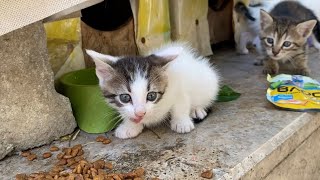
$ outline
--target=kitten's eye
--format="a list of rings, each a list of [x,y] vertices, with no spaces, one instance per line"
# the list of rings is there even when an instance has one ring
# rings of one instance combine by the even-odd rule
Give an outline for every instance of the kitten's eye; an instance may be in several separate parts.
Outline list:
[[[150,101],[155,101],[157,97],[157,93],[155,92],[149,92],[147,95],[147,100]]]
[[[131,100],[131,98],[129,94],[121,94],[120,97],[119,96],[121,102],[124,103],[129,103]]]
[[[268,38],[266,39],[267,43],[272,44],[273,44],[274,40],[272,38]]]
[[[284,47],[290,47],[292,43],[288,41],[285,41],[283,44]]]

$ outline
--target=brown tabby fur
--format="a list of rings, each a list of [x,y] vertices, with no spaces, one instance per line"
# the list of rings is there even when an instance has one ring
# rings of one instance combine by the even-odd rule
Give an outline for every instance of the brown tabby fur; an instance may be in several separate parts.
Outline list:
[[[307,63],[308,59],[307,54],[308,54],[307,39],[312,33],[312,31],[317,22],[317,21],[312,11],[306,8],[297,2],[289,1],[284,1],[275,6],[273,10],[269,14],[261,9],[261,30],[260,37],[263,49],[265,53],[265,57],[264,68],[263,73],[268,74],[279,74],[279,63],[290,62],[294,69],[294,74],[309,75],[310,71]],[[286,48],[284,44],[287,40],[291,45]],[[273,44],[268,42],[268,38],[273,40]]]

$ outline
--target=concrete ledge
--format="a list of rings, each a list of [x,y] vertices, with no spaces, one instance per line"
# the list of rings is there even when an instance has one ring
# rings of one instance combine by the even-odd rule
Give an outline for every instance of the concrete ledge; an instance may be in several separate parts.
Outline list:
[[[221,179],[263,179],[267,177],[271,171],[272,171],[297,149],[303,143],[317,130],[319,129],[320,123],[320,116],[315,113],[305,113],[300,116],[294,121],[273,137],[264,144],[240,163],[230,170],[230,172],[225,174]],[[305,174],[300,174],[301,177]],[[314,142],[316,144],[320,143]]]
[[[320,130],[319,128],[313,133],[297,148],[287,157],[270,172],[265,179],[267,180],[280,179],[286,179],[291,180],[300,179],[313,180],[319,179],[320,175],[320,162],[319,164],[320,158],[319,156],[320,152],[320,145],[319,141],[320,135]]]

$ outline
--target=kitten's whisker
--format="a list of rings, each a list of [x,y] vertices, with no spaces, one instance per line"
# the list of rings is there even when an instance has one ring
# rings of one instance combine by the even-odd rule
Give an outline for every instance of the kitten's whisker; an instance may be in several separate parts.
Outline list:
[[[108,112],[104,114],[103,118],[108,117],[106,116],[112,115],[115,113],[113,112]],[[117,116],[119,116],[118,114]]]
[[[116,119],[119,119],[120,118],[121,120],[122,116],[120,115],[115,116],[113,119],[112,117],[112,121]]]
[[[120,121],[123,120],[119,117],[115,117],[113,118],[108,120],[108,124],[112,123],[110,124],[116,124]]]
[[[111,121],[113,124],[117,124],[123,120],[121,119],[113,119],[115,120]]]

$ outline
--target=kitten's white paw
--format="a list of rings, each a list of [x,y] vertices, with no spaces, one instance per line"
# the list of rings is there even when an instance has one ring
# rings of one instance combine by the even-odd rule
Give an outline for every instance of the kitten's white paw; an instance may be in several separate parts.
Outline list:
[[[200,119],[200,120],[204,119],[207,115],[207,113],[204,108],[196,108],[194,109],[193,109],[191,113],[191,117],[194,119]]]
[[[115,131],[115,136],[121,139],[124,139],[133,138],[140,134],[141,133],[143,129],[143,125],[135,125],[121,124]]]
[[[246,55],[249,54],[249,50],[245,48],[246,49],[239,49],[237,52],[242,55]]]
[[[172,120],[171,123],[171,128],[174,132],[175,131],[179,133],[187,133],[191,131],[195,128],[193,123],[191,119],[189,118],[190,119],[178,120]]]
[[[264,64],[263,65],[263,60],[259,59],[255,59],[257,60],[254,60],[254,65],[257,66],[263,66]]]

